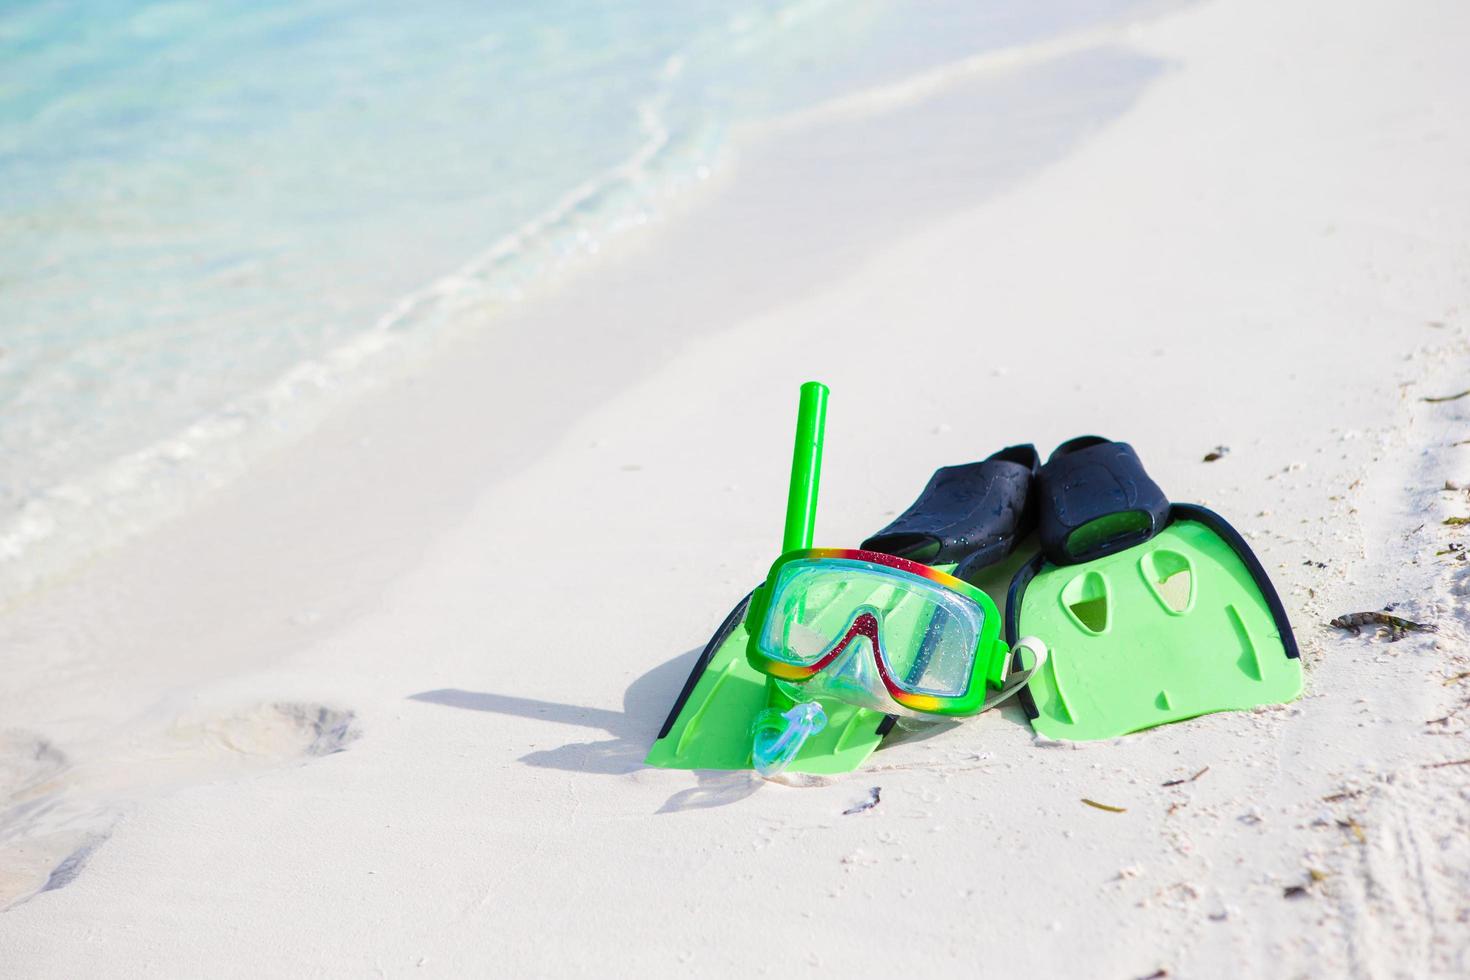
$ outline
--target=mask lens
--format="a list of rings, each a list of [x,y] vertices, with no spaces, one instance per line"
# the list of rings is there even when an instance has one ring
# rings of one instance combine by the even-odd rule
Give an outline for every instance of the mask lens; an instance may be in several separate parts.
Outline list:
[[[793,664],[808,665],[820,658],[846,631],[854,608],[863,604],[863,597],[874,591],[874,584],[836,562],[814,560],[792,562],[781,568],[761,639],[761,650],[768,655]]]
[[[896,680],[905,690],[939,696],[956,697],[964,694],[972,675],[979,627],[984,615],[977,610],[973,618],[946,606],[935,605],[932,609],[933,614],[921,636],[917,636],[913,656]]]
[[[937,584],[916,579],[905,591],[904,601],[884,621],[881,634],[883,649],[895,683],[904,690],[944,697],[957,697],[964,693],[970,681],[977,643],[984,614],[972,601]]]
[[[765,655],[805,667],[817,661],[845,636],[861,609],[873,611],[879,619],[880,644],[893,682],[903,690],[952,698],[964,694],[973,672],[974,656],[984,619],[983,609],[967,597],[916,575],[876,563],[849,559],[813,559],[790,562],[780,570],[759,644]]]

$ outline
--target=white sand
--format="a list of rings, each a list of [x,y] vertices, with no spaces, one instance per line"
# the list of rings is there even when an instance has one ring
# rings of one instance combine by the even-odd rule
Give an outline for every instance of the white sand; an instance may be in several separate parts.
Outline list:
[[[1470,682],[1465,607],[1470,565],[1438,552],[1470,537],[1440,520],[1469,513],[1470,452],[1470,401],[1422,402],[1470,386],[1469,10],[1461,2],[1296,4],[1208,1],[1075,52],[1063,46],[874,98],[747,141],[729,176],[687,215],[626,247],[364,402],[160,531],[117,551],[1,618],[0,899],[24,899],[0,915],[0,976],[539,974],[804,973],[828,970],[1035,976],[1463,976],[1470,972],[1470,766],[1424,767],[1470,757],[1470,707]],[[932,469],[1028,439],[1048,449],[1080,431],[1129,439],[1174,499],[1207,502],[1246,531],[1288,603],[1307,666],[1307,695],[1285,708],[1203,718],[1104,744],[1041,744],[1014,708],[883,749],[861,773],[816,789],[764,785],[747,775],[646,770],[640,762],[695,652],[777,548],[795,386],[810,376],[833,386],[819,542],[852,544],[909,502]],[[1395,643],[1328,630],[1329,617],[1389,604],[1442,630]],[[843,816],[878,785],[879,807]]]

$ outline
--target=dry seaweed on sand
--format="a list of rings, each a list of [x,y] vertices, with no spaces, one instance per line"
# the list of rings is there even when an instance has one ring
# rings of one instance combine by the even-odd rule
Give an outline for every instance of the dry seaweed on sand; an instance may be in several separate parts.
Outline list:
[[[1114,806],[1102,803],[1086,798],[1082,798],[1081,802],[1091,807],[1104,811],[1114,813],[1123,813],[1127,812],[1126,808]]]
[[[1470,676],[1470,671],[1463,671],[1444,680],[1443,686],[1448,686],[1456,683]]]
[[[844,811],[842,815],[851,815],[867,811],[877,806],[881,801],[881,787],[875,786],[870,788],[868,799]]]
[[[1166,781],[1161,784],[1162,787],[1172,787],[1194,782],[1209,771],[1210,766],[1206,766],[1191,776],[1186,778]]]
[[[1418,623],[1382,612],[1360,612],[1341,615],[1331,620],[1329,625],[1335,628],[1347,630],[1355,636],[1359,636],[1364,626],[1381,626],[1387,628],[1391,642],[1397,641],[1410,632],[1438,632],[1438,628],[1435,624]]]
[[[1470,516],[1452,516],[1444,519],[1441,523],[1447,526],[1470,526]]]
[[[1422,401],[1429,403],[1443,403],[1457,400],[1470,394],[1470,388],[1455,394],[1444,396],[1427,396],[1422,398]]]
[[[1457,715],[1468,707],[1470,707],[1470,701],[1466,701],[1456,706],[1447,712],[1444,716],[1426,721],[1425,725],[1443,725],[1448,726],[1449,722]]]
[[[1470,758],[1465,759],[1455,760],[1426,764],[1422,765],[1421,768],[1428,769],[1434,769],[1455,766],[1466,765],[1470,765]]]
[[[1363,790],[1346,790],[1320,798],[1322,802],[1332,803],[1354,798],[1362,794]]]
[[[1342,828],[1351,832],[1360,844],[1367,844],[1367,837],[1363,826],[1357,822],[1355,818],[1350,817],[1345,820],[1338,820],[1337,825]]]
[[[1328,879],[1328,873],[1315,869],[1307,869],[1308,879],[1306,883],[1287,886],[1283,890],[1283,897],[1287,899],[1295,899],[1308,897],[1311,893],[1312,887]]]

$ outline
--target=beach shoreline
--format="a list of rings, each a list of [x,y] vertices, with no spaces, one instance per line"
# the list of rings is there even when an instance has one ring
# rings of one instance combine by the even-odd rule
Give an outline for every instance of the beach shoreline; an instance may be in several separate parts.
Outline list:
[[[15,974],[482,972],[569,974],[871,970],[1090,972],[1100,975],[1454,975],[1470,966],[1468,767],[1427,768],[1470,755],[1455,675],[1469,670],[1466,566],[1444,550],[1470,533],[1440,522],[1467,512],[1470,448],[1462,444],[1470,399],[1432,403],[1470,377],[1470,200],[1457,192],[1470,141],[1453,123],[1469,77],[1460,56],[1470,21],[1455,5],[1352,4],[1325,24],[1309,11],[1215,0],[1010,71],[983,72],[746,140],[728,174],[683,212],[356,403],[173,520],[10,609],[0,621],[4,764],[15,804],[4,826],[18,903],[0,914],[0,967]],[[1303,648],[1308,690],[1293,705],[1207,718],[1085,747],[1037,741],[1013,706],[925,739],[898,739],[851,778],[811,789],[764,785],[749,775],[648,770],[640,761],[700,645],[776,551],[796,385],[812,377],[833,387],[818,543],[856,542],[906,506],[932,470],[1026,440],[1048,450],[1084,430],[1130,441],[1171,498],[1215,507],[1244,531],[1280,590]],[[1331,616],[1390,604],[1441,629],[1395,643],[1331,631]],[[875,784],[882,806],[843,816]]]

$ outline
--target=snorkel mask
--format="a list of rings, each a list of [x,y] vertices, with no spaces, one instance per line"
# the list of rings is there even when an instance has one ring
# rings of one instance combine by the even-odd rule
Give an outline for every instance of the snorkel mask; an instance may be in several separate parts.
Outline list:
[[[825,715],[817,698],[833,699],[894,715],[933,720],[974,715],[1018,692],[1046,659],[1046,647],[1033,637],[1021,638],[1014,652],[1001,640],[1001,616],[984,591],[938,569],[870,550],[811,549],[819,478],[827,388],[811,381],[803,386],[787,513],[785,547],[751,600],[746,622],[749,627],[748,663],[770,679],[772,707],[760,714],[753,725],[755,767],[764,775],[773,775],[795,758],[806,738],[825,727]]]

